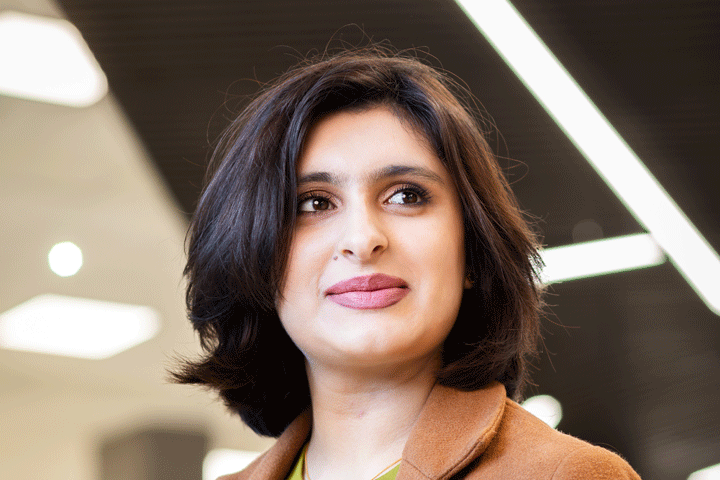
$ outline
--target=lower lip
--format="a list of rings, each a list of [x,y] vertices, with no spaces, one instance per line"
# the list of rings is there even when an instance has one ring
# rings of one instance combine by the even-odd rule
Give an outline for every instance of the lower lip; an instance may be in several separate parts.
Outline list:
[[[370,291],[354,291],[337,294],[327,295],[330,300],[342,306],[355,309],[378,309],[388,307],[397,303],[405,297],[409,293],[409,289],[405,288],[395,287]]]

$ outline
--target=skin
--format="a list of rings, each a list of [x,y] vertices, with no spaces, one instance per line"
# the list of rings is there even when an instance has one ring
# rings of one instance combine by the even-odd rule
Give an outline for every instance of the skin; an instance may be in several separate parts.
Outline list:
[[[283,326],[305,357],[313,408],[313,428],[307,455],[307,468],[313,480],[372,477],[400,457],[404,444],[435,381],[442,345],[457,317],[465,281],[463,225],[460,203],[453,181],[423,135],[384,106],[358,112],[339,112],[323,118],[311,129],[298,164],[298,221],[293,237],[283,289],[277,307]],[[340,281],[377,272],[401,278],[407,285],[407,294],[395,304],[381,308],[357,309],[339,305],[328,298],[326,290]]]

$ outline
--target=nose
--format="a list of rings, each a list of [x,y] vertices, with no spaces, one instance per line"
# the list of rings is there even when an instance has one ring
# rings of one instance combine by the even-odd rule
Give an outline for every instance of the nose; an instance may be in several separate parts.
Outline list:
[[[377,212],[373,212],[372,207],[364,206],[357,206],[346,210],[346,220],[343,225],[337,247],[338,254],[348,259],[361,263],[366,263],[370,262],[380,255],[388,247],[388,237]]]

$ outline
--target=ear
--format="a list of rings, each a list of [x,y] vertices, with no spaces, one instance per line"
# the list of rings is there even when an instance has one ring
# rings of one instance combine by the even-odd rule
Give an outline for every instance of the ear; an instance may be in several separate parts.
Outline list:
[[[464,283],[464,288],[466,289],[470,289],[473,287],[473,283],[471,279],[468,277],[466,277]]]

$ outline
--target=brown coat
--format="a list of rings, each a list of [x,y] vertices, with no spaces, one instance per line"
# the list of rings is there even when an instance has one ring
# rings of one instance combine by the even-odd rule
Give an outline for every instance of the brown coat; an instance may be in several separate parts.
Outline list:
[[[432,391],[406,444],[397,480],[484,479],[552,479],[556,480],[585,479],[640,479],[623,459],[615,454],[554,430],[506,397],[504,386],[497,382],[477,391],[465,392],[437,385]],[[309,434],[311,420],[308,412],[296,419],[279,438],[277,443],[242,472],[222,477],[218,480],[284,480]]]

